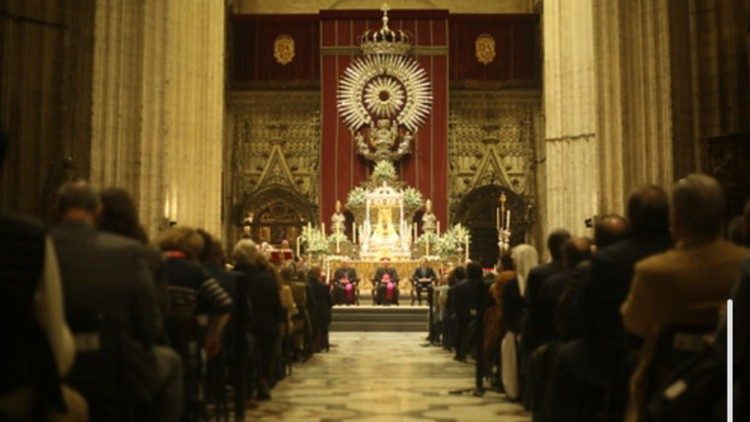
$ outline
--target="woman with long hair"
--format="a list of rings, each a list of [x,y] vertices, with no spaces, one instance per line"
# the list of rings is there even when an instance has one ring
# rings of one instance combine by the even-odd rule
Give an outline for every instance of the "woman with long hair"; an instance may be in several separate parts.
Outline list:
[[[513,400],[518,399],[520,392],[517,352],[518,348],[518,341],[521,330],[522,319],[525,305],[524,295],[530,269],[538,264],[538,253],[532,245],[522,244],[513,248],[511,252],[512,261],[515,267],[515,278],[503,284],[502,294],[503,326],[505,334],[501,343],[501,375],[503,386],[507,396]]]
[[[112,187],[101,190],[100,195],[102,205],[102,209],[97,222],[98,228],[104,231],[133,239],[145,244],[149,242],[148,236],[140,223],[136,206],[131,196],[125,189],[115,187]]]
[[[145,247],[146,258],[148,262],[163,317],[166,317],[169,311],[168,282],[166,275],[165,262],[159,250],[153,245],[149,245],[149,237],[140,223],[136,205],[131,196],[125,189],[113,187],[101,190],[100,195],[102,208],[97,220],[97,227],[103,231],[132,239],[142,243]]]

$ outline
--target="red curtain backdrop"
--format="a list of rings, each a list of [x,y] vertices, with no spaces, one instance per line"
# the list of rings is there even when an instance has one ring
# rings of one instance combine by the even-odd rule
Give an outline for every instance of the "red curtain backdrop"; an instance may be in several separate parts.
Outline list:
[[[538,15],[518,15],[510,14],[487,15],[455,14],[450,16],[450,78],[452,86],[461,86],[481,88],[488,85],[481,82],[489,81],[509,87],[539,87],[540,72],[539,19]],[[496,56],[493,62],[486,64],[480,63],[476,56],[475,41],[480,34],[490,34],[494,39]]]
[[[230,74],[232,89],[252,88],[265,82],[276,82],[280,86],[318,86],[320,65],[319,60],[319,15],[234,15],[231,20],[230,39],[231,59]],[[293,60],[286,64],[279,63],[274,56],[274,42],[279,35],[289,35],[294,39],[295,53]]]
[[[334,212],[337,198],[344,202],[349,191],[367,178],[372,164],[356,154],[351,134],[339,116],[336,104],[336,95],[339,78],[352,60],[362,54],[359,48],[359,36],[367,29],[380,29],[382,12],[374,10],[368,11],[339,10],[335,11],[320,11],[322,122],[321,179],[321,218],[326,222]],[[415,40],[414,53],[417,60],[426,70],[432,84],[433,96],[432,112],[423,126],[418,130],[412,154],[402,159],[397,168],[402,180],[421,191],[424,196],[433,200],[435,214],[445,228],[448,221],[447,173],[448,111],[448,10],[394,10],[389,12],[389,27],[410,32]]]

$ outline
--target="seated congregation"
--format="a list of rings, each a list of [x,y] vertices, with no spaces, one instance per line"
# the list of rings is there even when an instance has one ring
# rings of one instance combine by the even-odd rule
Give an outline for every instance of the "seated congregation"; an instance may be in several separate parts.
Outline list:
[[[693,174],[677,182],[670,195],[658,186],[644,186],[634,191],[627,204],[627,217],[612,214],[596,217],[592,238],[571,236],[567,229],[552,230],[547,245],[551,260],[541,265],[536,248],[525,244],[518,245],[502,256],[497,270],[471,262],[456,267],[442,277],[433,295],[437,317],[427,340],[454,352],[456,360],[476,359],[481,376],[510,399],[521,403],[532,415],[534,421],[591,421],[598,420],[665,421],[681,420],[724,421],[727,415],[726,366],[726,300],[734,299],[734,416],[745,421],[747,417],[749,361],[747,354],[747,303],[750,299],[750,200],[743,216],[736,218],[725,231],[725,196],[719,183],[708,175]]]
[[[59,189],[56,200],[57,221],[48,231],[27,218],[3,211],[0,215],[0,238],[2,242],[0,296],[2,314],[0,325],[4,346],[0,350],[3,377],[0,381],[0,420],[200,420],[235,417],[242,421],[245,408],[270,398],[273,387],[292,371],[292,363],[307,361],[313,354],[328,348],[331,298],[320,267],[305,269],[288,260],[278,270],[252,241],[244,238],[235,245],[229,267],[220,241],[205,231],[177,226],[167,231],[152,245],[140,226],[132,199],[126,191],[114,188],[97,191],[85,182],[68,182]]]

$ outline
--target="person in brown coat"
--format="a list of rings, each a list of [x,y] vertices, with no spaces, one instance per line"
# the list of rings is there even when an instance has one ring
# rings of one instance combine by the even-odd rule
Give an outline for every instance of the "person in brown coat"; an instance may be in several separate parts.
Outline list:
[[[687,323],[696,324],[697,309],[716,309],[707,315],[717,314],[720,307],[729,298],[732,286],[737,277],[742,259],[748,255],[748,250],[730,243],[722,239],[725,202],[723,191],[717,180],[705,175],[693,174],[679,181],[674,188],[672,194],[671,226],[676,247],[666,252],[652,256],[636,264],[631,290],[621,308],[625,328],[634,335],[644,338],[644,342],[641,360],[631,380],[629,401],[626,416],[627,421],[645,421],[645,392],[648,387],[646,375],[654,353],[657,337],[662,329],[669,324]],[[705,320],[705,325],[716,321]]]

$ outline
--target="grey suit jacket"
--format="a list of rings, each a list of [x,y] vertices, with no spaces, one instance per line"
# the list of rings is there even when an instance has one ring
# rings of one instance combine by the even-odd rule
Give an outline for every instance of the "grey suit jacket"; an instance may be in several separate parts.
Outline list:
[[[150,259],[147,249],[136,241],[99,231],[88,223],[68,221],[55,226],[50,232],[57,252],[63,288],[66,315],[68,319],[84,317],[89,318],[99,314],[104,314],[120,322],[133,337],[147,345],[152,344],[162,332],[162,321],[149,265]]]

